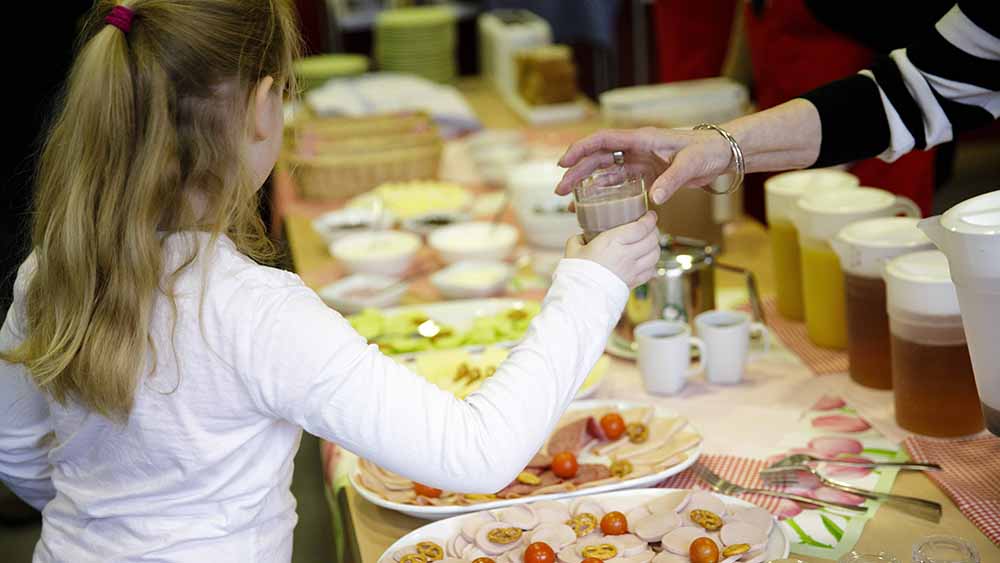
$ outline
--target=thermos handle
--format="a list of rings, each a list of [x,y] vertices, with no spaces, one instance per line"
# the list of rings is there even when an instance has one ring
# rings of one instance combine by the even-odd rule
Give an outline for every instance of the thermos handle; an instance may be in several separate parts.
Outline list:
[[[745,277],[751,310],[753,320],[766,325],[765,313],[762,304],[755,275],[750,271],[740,267],[724,264],[720,262],[716,264],[719,269],[741,274]]]

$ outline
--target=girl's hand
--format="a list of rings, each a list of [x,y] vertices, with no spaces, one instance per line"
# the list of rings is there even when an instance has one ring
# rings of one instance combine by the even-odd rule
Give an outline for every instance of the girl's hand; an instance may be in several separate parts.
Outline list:
[[[598,263],[614,273],[631,289],[648,281],[653,275],[660,256],[659,235],[656,225],[657,217],[655,211],[649,211],[638,220],[601,233],[585,246],[580,235],[573,237],[567,242],[565,254],[567,258],[585,259]]]
[[[731,153],[728,143],[715,131],[672,130],[647,127],[633,130],[607,130],[596,133],[574,143],[559,161],[559,165],[568,168],[555,192],[564,195],[570,193],[574,187],[596,170],[613,164],[612,153],[617,150],[624,151],[627,171],[644,177],[654,204],[661,204],[681,187],[700,187],[710,183],[730,167]]]

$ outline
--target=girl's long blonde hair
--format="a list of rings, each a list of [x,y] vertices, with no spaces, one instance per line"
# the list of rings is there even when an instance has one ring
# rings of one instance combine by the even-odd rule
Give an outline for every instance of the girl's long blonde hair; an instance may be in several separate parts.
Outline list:
[[[126,421],[149,349],[150,314],[158,291],[171,296],[170,281],[177,272],[163,272],[162,233],[196,230],[228,235],[244,253],[262,260],[273,252],[257,210],[256,186],[244,152],[249,134],[253,131],[253,94],[260,79],[270,75],[279,89],[292,81],[291,68],[299,43],[293,15],[287,0],[104,0],[97,3],[87,18],[57,116],[52,125],[39,160],[32,240],[37,266],[26,290],[26,338],[18,348],[0,353],[5,361],[26,365],[38,387],[64,403],[69,397],[103,416]],[[135,12],[131,30],[127,33],[103,21],[115,5],[123,5]],[[194,193],[207,205],[199,211],[191,206]]]

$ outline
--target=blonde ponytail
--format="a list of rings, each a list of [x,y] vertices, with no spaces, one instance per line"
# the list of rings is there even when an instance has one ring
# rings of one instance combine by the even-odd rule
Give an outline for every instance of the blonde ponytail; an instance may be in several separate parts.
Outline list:
[[[125,3],[135,16],[129,33],[103,22],[116,3],[103,0],[95,6],[84,29],[83,40],[66,85],[60,113],[51,128],[39,162],[32,238],[37,265],[27,289],[27,338],[18,348],[0,353],[5,361],[25,364],[38,386],[59,401],[75,400],[92,410],[119,421],[127,419],[149,348],[149,329],[152,306],[158,290],[170,297],[169,281],[178,272],[163,272],[162,234],[190,230],[208,231],[215,237],[227,233],[244,253],[263,260],[273,253],[258,215],[256,193],[241,147],[253,125],[249,108],[255,86],[267,75],[281,86],[291,79],[290,68],[298,43],[291,10],[284,0],[136,0]],[[192,191],[209,204],[197,213],[191,205]]]

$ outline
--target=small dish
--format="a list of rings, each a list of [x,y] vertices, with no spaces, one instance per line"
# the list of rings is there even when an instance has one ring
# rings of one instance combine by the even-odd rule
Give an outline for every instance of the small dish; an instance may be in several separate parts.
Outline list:
[[[445,262],[450,264],[466,260],[504,260],[510,256],[518,240],[518,232],[515,227],[504,223],[495,224],[491,222],[469,222],[452,225],[435,230],[428,236],[428,243],[441,257]]]
[[[321,215],[312,222],[313,228],[330,244],[347,235],[373,229],[378,230],[390,229],[395,222],[395,217],[386,210],[376,216],[372,210],[364,208],[345,208]]]
[[[331,254],[345,265],[347,269],[353,273],[367,273],[391,276],[400,276],[409,268],[422,245],[420,237],[414,234],[398,231],[376,231],[350,234],[332,243],[330,250]]]
[[[470,215],[462,212],[433,212],[410,218],[405,220],[402,225],[405,230],[422,235],[427,235],[434,230],[470,220]]]
[[[344,315],[352,315],[369,308],[376,308],[381,309],[397,305],[408,288],[408,284],[399,283],[399,279],[389,276],[374,274],[354,274],[320,289],[318,293],[325,303]]]
[[[503,292],[514,271],[512,266],[503,262],[470,260],[455,263],[431,276],[430,281],[441,293],[446,299],[480,298],[494,296]]]

